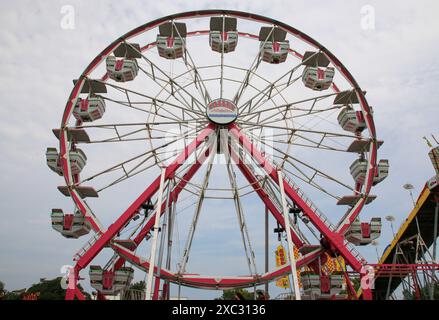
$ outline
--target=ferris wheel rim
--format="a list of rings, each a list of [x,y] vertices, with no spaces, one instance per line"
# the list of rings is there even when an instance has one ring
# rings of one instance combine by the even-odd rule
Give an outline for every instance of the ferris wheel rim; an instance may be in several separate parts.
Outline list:
[[[375,126],[371,115],[369,106],[363,92],[351,74],[338,59],[338,58],[312,38],[298,30],[288,25],[273,19],[258,15],[241,11],[225,10],[201,10],[187,12],[166,16],[147,23],[130,31],[112,43],[95,58],[83,72],[72,90],[62,118],[60,137],[60,146],[64,176],[67,186],[71,186],[73,181],[68,162],[67,141],[66,127],[74,105],[74,100],[78,97],[82,87],[89,74],[119,45],[123,42],[139,34],[154,28],[161,24],[170,20],[174,20],[194,18],[214,16],[220,14],[255,21],[261,23],[270,23],[278,26],[284,29],[289,33],[325,53],[326,55],[342,74],[354,89],[360,102],[361,109],[366,112],[366,119],[371,141],[369,152],[370,156],[364,195],[367,196],[372,185],[373,173],[373,169],[376,164],[376,155],[377,151]],[[75,190],[69,190],[74,201],[85,216],[88,212],[87,208],[79,195]],[[358,201],[353,209],[354,212],[360,212],[367,199]],[[102,232],[104,229],[94,226],[96,232]],[[195,31],[194,35],[202,35],[203,31]]]

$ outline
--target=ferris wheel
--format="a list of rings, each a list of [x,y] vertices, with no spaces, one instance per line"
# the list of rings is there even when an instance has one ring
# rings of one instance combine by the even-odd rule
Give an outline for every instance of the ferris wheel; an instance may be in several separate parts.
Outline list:
[[[329,257],[341,257],[351,271],[360,273],[367,263],[354,246],[369,244],[380,235],[381,219],[376,217],[369,222],[361,222],[359,215],[363,208],[377,197],[371,192],[372,187],[386,178],[389,167],[388,160],[378,160],[377,151],[381,144],[376,135],[372,108],[368,104],[364,92],[347,69],[329,50],[307,35],[284,23],[255,14],[225,10],[203,10],[172,15],[144,24],[115,40],[93,60],[76,80],[62,116],[60,128],[52,130],[59,141],[59,148],[47,148],[47,165],[66,181],[58,190],[73,201],[73,213],[66,213],[61,209],[52,209],[52,227],[67,238],[90,237],[74,257],[75,264],[66,298],[82,297],[77,285],[81,273],[105,248],[113,250],[113,255],[105,266],[89,266],[90,285],[102,296],[116,293],[126,288],[133,278],[133,266],[147,273],[146,299],[169,298],[169,284],[207,289],[225,289],[257,286],[291,274],[296,287],[296,298],[313,295],[316,288],[312,281],[322,278],[322,266]],[[189,271],[190,255],[200,216],[210,199],[218,206],[228,203],[236,210],[236,225],[240,232],[249,275],[222,276]],[[256,218],[257,212],[245,215],[247,200],[256,199],[261,212],[270,212],[287,241],[289,263],[268,272],[259,271],[247,221]],[[175,251],[175,221],[184,214],[188,225],[179,257]],[[326,290],[317,282],[318,293],[322,295],[340,292],[338,284]],[[299,293],[296,272],[306,268],[308,279],[304,273]],[[363,298],[370,298],[370,290],[364,289]],[[341,279],[327,275],[331,284]]]

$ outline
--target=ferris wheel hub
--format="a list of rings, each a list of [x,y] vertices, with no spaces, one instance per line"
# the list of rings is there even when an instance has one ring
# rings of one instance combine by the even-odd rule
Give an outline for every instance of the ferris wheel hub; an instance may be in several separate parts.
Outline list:
[[[224,98],[220,98],[214,100],[209,103],[206,109],[207,118],[212,122],[219,125],[227,125],[233,123],[237,119],[238,115],[238,109],[236,105],[233,101]]]

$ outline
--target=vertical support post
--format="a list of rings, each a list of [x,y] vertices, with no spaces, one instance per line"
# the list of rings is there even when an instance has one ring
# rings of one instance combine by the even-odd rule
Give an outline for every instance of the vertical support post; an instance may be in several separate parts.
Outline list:
[[[436,200],[435,212],[434,221],[434,226],[433,251],[433,259],[436,264],[437,259],[436,261],[437,242],[438,230],[438,226],[439,220],[438,222],[439,208],[439,197],[437,197]]]
[[[346,282],[348,289],[348,293],[351,301],[352,300],[357,300],[357,294],[353,285],[346,270],[343,270],[343,272]]]
[[[160,214],[163,195],[166,172],[166,168],[162,168],[160,180],[160,185],[155,214],[155,220],[153,237],[152,242],[151,253],[150,257],[148,275],[146,289],[146,300],[151,300],[152,298],[151,294],[152,290],[152,285],[154,273],[155,261],[156,252],[159,228]]]
[[[437,195],[435,198],[436,202],[434,219],[433,234],[433,263],[437,263],[436,257],[437,245],[438,220],[439,210],[439,198]],[[432,280],[430,284],[430,300],[434,300],[434,294],[435,282]],[[432,273],[433,277],[435,275],[435,271],[433,269]]]
[[[172,248],[173,240],[173,233],[174,221],[176,210],[176,200],[177,199],[173,198],[169,200],[170,202],[168,208],[167,207],[168,213],[168,230],[167,247],[166,268],[170,271],[171,265]],[[170,281],[166,279],[163,288],[163,299],[165,300],[169,300],[170,296]]]
[[[162,224],[160,241],[158,257],[157,266],[157,274],[155,280],[155,285],[153,297],[153,300],[158,300],[159,298],[160,282],[160,272],[162,265],[164,250],[165,239],[167,228],[167,222],[169,213],[170,197],[171,185],[169,182],[167,189],[167,193],[165,201],[165,211]]]
[[[292,274],[294,290],[296,300],[301,300],[300,290],[299,285],[297,273],[296,262],[294,254],[294,245],[292,241],[291,233],[286,231],[287,237],[288,247],[289,253],[291,270]],[[290,224],[285,192],[284,187],[284,182],[281,169],[279,167],[277,170],[278,179],[280,188],[281,196],[283,211],[285,230],[289,231],[291,227]]]
[[[267,206],[265,206],[265,272],[266,274],[269,270],[269,258],[268,254],[269,248],[269,239],[268,234],[269,230],[268,217],[269,212]],[[265,285],[265,293],[268,298],[269,295],[269,285],[268,281]],[[286,229],[288,233],[288,231],[290,230]]]
[[[392,281],[393,273],[392,273],[389,278],[386,292],[385,299],[385,300],[389,300],[390,295],[391,285]],[[392,264],[395,264],[397,259],[398,249],[398,244],[395,249],[395,252],[392,260]]]
[[[417,276],[416,268],[414,268],[414,270],[412,272],[413,280],[413,284],[415,291],[415,299],[417,300],[421,300],[421,293]]]

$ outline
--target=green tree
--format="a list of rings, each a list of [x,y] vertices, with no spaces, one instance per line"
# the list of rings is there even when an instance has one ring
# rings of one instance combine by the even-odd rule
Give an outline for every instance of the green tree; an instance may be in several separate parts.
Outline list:
[[[0,300],[20,300],[22,295],[16,292],[8,292],[6,289],[5,283],[1,281],[0,282]]]
[[[430,300],[430,289],[431,291],[430,285],[426,285],[420,288],[420,299],[423,300]],[[407,289],[403,291],[403,294],[404,300],[416,300],[416,294],[414,291],[408,290]],[[439,283],[434,283],[433,295],[433,299],[435,300],[439,300]]]
[[[130,285],[130,289],[133,290],[139,290],[144,291],[146,289],[146,285],[144,281],[141,281],[134,283]]]
[[[10,292],[8,292],[6,291],[3,297],[3,300],[21,300],[21,295],[16,293]]]
[[[38,283],[33,285],[23,293],[21,294],[13,292],[9,292],[5,291],[3,300],[18,300],[22,299],[24,295],[37,294],[39,300],[64,300],[65,298],[66,290],[61,287],[61,277],[50,280],[42,280]],[[80,284],[77,286],[84,295],[86,299],[90,299],[90,295],[84,291]]]
[[[217,300],[236,300],[237,295],[241,295],[246,300],[254,300],[254,293],[252,292],[250,292],[244,289],[234,289],[230,290],[224,290],[222,296],[216,299]]]

